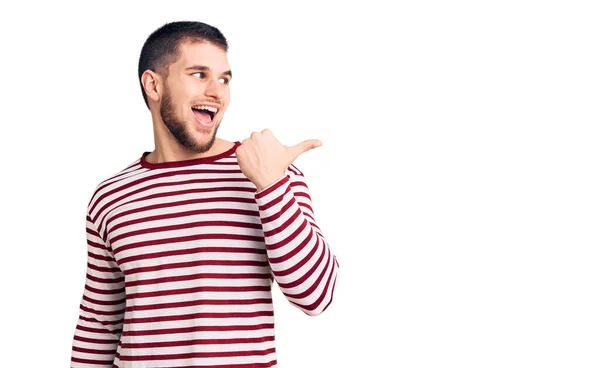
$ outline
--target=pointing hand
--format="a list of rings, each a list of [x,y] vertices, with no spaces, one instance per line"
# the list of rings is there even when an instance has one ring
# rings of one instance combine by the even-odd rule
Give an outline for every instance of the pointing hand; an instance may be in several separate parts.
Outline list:
[[[236,154],[239,166],[244,174],[256,187],[258,191],[262,190],[281,178],[285,175],[287,169],[299,155],[312,149],[322,145],[321,140],[313,139],[306,140],[293,146],[286,146],[281,144],[273,135],[269,129],[264,129],[261,133],[253,132],[249,138],[243,140],[236,150]]]

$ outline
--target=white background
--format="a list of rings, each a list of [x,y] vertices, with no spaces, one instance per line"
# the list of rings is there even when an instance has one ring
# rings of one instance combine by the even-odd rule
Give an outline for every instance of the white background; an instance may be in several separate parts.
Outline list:
[[[288,303],[274,287],[278,362],[281,367],[600,367],[600,194],[600,51],[600,14],[593,1],[423,1],[382,6],[373,1],[350,4],[198,1],[64,3],[64,2],[1,4],[0,15],[1,275],[1,367],[67,367],[85,279],[86,254],[85,209],[97,184],[154,148],[150,115],[144,104],[137,78],[138,55],[148,34],[168,21],[200,20],[220,28],[230,43],[229,61],[233,71],[232,100],[218,134],[222,139],[241,140],[268,127],[282,143],[292,145],[309,138],[322,139],[323,146],[301,155],[295,163],[307,177],[318,222],[339,261],[341,274],[332,306],[319,317],[308,317]]]

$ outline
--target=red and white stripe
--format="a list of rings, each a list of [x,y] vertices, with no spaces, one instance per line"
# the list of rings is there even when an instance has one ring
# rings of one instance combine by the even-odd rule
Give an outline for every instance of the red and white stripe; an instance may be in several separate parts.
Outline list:
[[[197,159],[156,164],[148,163],[144,158],[147,153],[120,172],[98,186],[89,204],[87,218],[88,272],[73,343],[71,367],[143,367],[147,368],[202,367],[277,367],[271,287],[274,279],[290,303],[308,315],[317,316],[331,304],[339,269],[339,265],[316,222],[305,176],[292,164],[283,177],[260,192],[241,172],[234,154],[239,142],[235,146],[219,155]]]

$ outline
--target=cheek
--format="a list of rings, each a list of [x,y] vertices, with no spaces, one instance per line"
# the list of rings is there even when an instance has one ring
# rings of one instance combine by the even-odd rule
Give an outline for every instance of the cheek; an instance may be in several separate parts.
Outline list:
[[[230,102],[230,98],[229,93],[227,93],[223,95],[221,99],[223,104],[225,108],[227,108]]]
[[[178,105],[180,106],[176,106],[176,110],[179,112],[180,116],[185,117],[186,117],[191,114],[191,109],[189,112],[185,105]]]

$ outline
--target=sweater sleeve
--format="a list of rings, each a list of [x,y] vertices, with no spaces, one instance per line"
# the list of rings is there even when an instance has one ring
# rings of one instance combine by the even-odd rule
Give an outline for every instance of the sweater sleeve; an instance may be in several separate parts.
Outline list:
[[[339,273],[339,266],[336,256],[329,246],[316,222],[310,195],[304,174],[292,164],[284,176],[267,187],[255,193],[255,199],[259,207],[259,212],[264,234],[267,256],[274,276],[281,290],[289,302],[310,316],[316,316],[323,312],[332,302],[335,286]]]
[[[87,367],[86,368],[112,367],[121,334],[125,307],[125,296],[124,277],[115,260],[110,249],[104,244],[88,212],[86,223],[87,249],[87,272],[85,286],[80,304],[79,317],[73,339],[71,361],[71,368]]]

